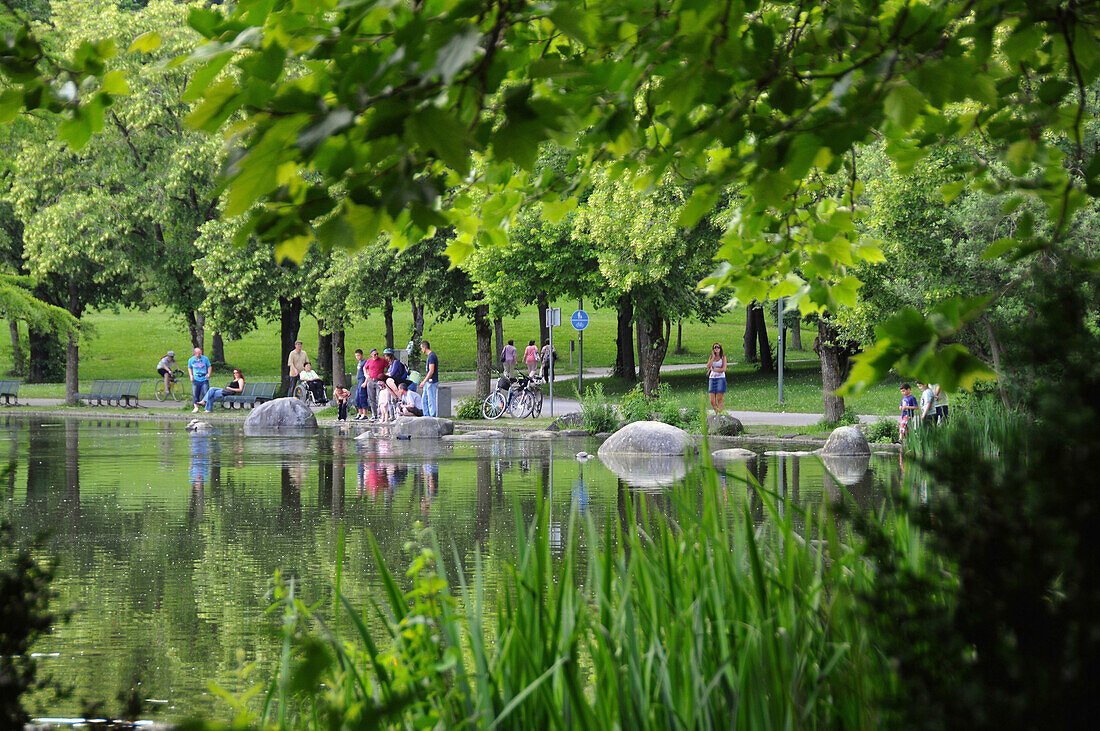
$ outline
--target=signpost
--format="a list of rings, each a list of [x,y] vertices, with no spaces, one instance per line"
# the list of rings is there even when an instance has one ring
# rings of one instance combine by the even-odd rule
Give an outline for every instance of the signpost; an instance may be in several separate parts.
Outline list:
[[[550,416],[552,419],[554,415],[553,385],[554,381],[553,336],[554,328],[561,325],[561,308],[547,308],[545,312],[545,320],[549,332],[550,354],[550,360],[548,372],[549,378]]]
[[[578,310],[573,313],[570,319],[573,328],[578,331],[578,396],[583,395],[583,332],[587,327],[589,323],[589,317],[587,312],[583,308],[583,299],[578,299]]]
[[[784,402],[784,386],[783,382],[784,374],[785,335],[784,330],[784,298],[780,297],[778,300],[778,319],[777,323],[778,329],[778,402],[781,406]]]

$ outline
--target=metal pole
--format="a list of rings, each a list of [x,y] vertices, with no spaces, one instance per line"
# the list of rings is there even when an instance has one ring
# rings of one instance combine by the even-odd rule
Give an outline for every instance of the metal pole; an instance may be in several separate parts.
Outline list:
[[[781,406],[784,402],[784,390],[783,386],[784,372],[784,361],[785,341],[784,324],[783,299],[781,296],[778,300],[778,401]]]
[[[578,335],[578,398],[583,394],[583,336],[584,330],[579,330]],[[578,310],[583,311],[583,298],[578,298]]]
[[[547,309],[546,316],[548,325],[550,348],[550,362],[548,371],[549,375],[550,416],[552,420],[554,416],[554,407],[553,384],[554,378],[553,365],[553,354],[554,350],[553,345],[553,307]]]

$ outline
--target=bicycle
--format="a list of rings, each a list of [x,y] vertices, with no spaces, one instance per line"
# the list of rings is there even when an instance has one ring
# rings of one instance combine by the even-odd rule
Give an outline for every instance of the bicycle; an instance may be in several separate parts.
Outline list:
[[[542,393],[536,386],[535,382],[529,379],[521,377],[512,382],[505,377],[498,380],[498,386],[485,399],[482,406],[482,414],[484,418],[491,420],[499,419],[507,410],[516,418],[536,417],[541,413],[542,403]]]
[[[184,375],[183,371],[179,369],[175,369],[169,375],[170,377],[168,386],[166,388],[163,378],[158,380],[154,388],[154,396],[159,401],[163,401],[170,397],[175,401],[179,401],[185,396],[182,378]]]

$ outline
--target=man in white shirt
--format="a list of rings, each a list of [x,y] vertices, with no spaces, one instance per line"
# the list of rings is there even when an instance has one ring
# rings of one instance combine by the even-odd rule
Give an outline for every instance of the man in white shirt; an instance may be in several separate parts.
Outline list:
[[[399,403],[398,404],[398,415],[419,417],[423,415],[423,400],[421,395],[415,391],[409,390],[407,384],[401,384],[398,388]]]

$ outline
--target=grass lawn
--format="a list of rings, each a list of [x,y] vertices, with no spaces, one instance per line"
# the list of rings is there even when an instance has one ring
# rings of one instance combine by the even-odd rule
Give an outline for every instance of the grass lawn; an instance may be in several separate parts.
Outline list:
[[[182,364],[191,353],[184,323],[161,310],[146,311],[92,312],[84,320],[91,328],[81,346],[80,378],[83,384],[96,379],[153,378],[155,365],[166,350],[173,349]],[[676,332],[675,323],[666,363],[704,363],[713,341],[721,342],[735,361],[739,357],[744,325],[744,310],[727,313],[714,323],[683,322],[683,353],[674,353]],[[227,362],[242,369],[248,379],[260,381],[277,380],[280,362],[278,322],[266,322],[240,340],[224,344]],[[431,341],[440,358],[442,374],[474,371],[477,346],[471,322],[464,318],[436,323],[429,314],[424,337]],[[615,357],[615,310],[589,310],[591,320],[584,339],[585,368],[610,367]],[[352,370],[354,348],[384,347],[384,322],[380,311],[356,324],[346,332],[347,371]],[[505,339],[512,338],[521,349],[530,339],[538,339],[538,317],[534,305],[523,310],[520,317],[504,320]],[[576,372],[576,357],[570,365],[569,340],[577,340],[577,332],[567,325],[555,330],[555,345],[559,354],[558,373]],[[402,308],[394,312],[395,345],[403,348],[411,331],[411,313]],[[306,351],[316,358],[317,328],[315,319],[303,316],[300,332]],[[28,397],[61,397],[63,388],[49,385],[23,387]],[[0,373],[9,371],[12,363],[10,338],[0,339]],[[561,302],[564,323],[575,309],[574,303]],[[815,334],[812,328],[803,327],[803,342],[809,347]],[[790,358],[814,358],[814,354],[788,350]],[[769,333],[774,345],[774,326]]]

